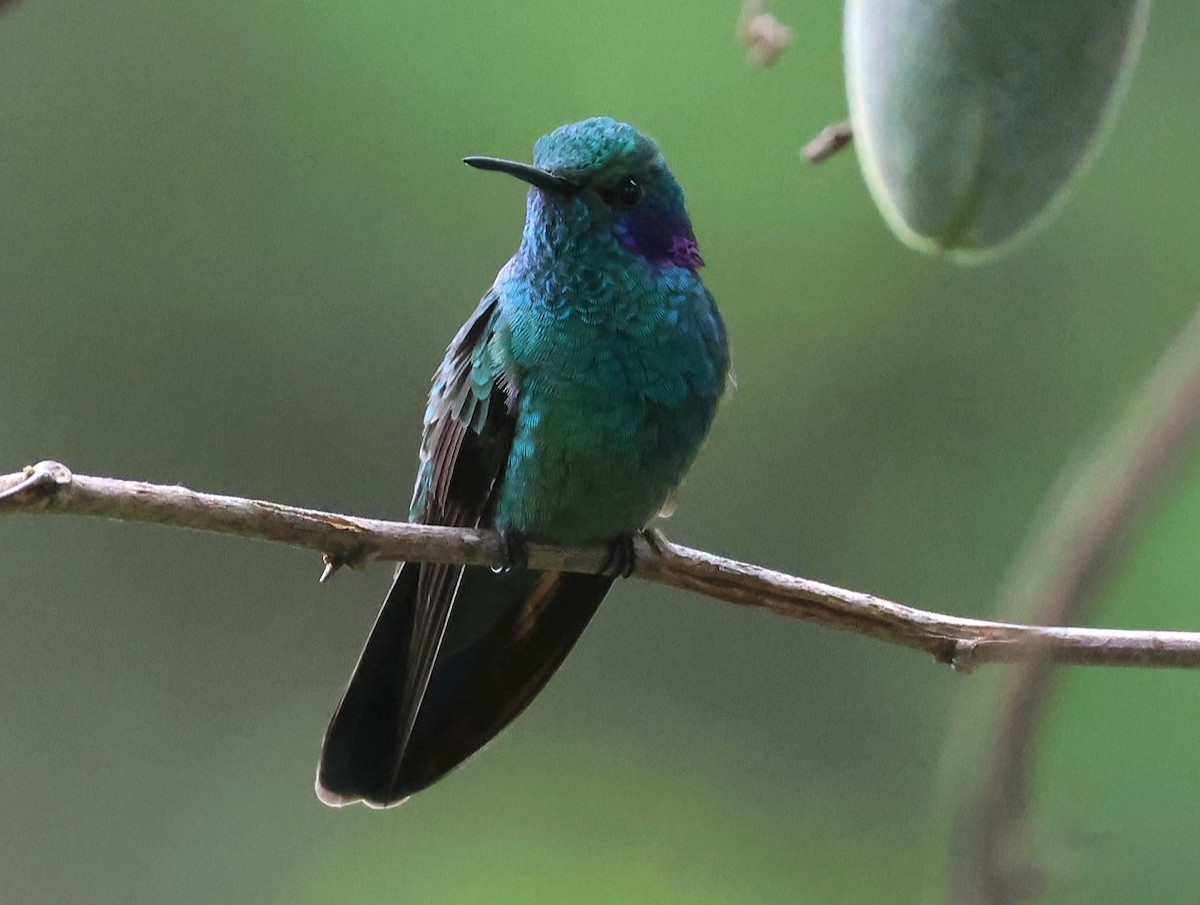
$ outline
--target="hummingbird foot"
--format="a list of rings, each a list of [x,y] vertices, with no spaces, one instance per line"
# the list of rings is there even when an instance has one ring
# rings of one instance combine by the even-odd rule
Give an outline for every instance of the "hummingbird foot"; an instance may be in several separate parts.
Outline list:
[[[522,533],[512,528],[505,528],[500,531],[501,544],[503,561],[501,565],[492,567],[492,571],[497,574],[501,574],[527,567],[529,558],[528,542]]]
[[[621,577],[628,578],[633,572],[636,566],[637,558],[634,546],[634,535],[628,534],[615,538],[611,544],[608,558],[600,574],[615,577]]]
[[[671,543],[661,529],[649,527],[640,532],[647,543],[658,555],[666,554],[671,546]]]

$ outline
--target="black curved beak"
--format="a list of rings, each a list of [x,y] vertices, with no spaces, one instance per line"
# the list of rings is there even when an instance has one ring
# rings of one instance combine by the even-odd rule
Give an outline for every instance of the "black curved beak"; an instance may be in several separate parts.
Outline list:
[[[475,168],[506,173],[524,181],[540,189],[562,193],[574,192],[580,187],[576,182],[532,165],[505,159],[481,156],[464,157],[463,162]]]

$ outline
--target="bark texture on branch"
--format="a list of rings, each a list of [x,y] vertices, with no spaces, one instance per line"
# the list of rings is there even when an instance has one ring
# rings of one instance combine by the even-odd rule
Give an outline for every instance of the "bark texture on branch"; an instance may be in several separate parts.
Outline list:
[[[984,621],[939,614],[674,544],[655,531],[635,539],[635,576],[729,602],[761,608],[789,617],[804,619],[923,651],[963,672],[985,663],[1013,663],[1033,660],[1082,665],[1200,668],[1200,633],[1047,627]],[[321,552],[330,568],[375,560],[418,560],[493,566],[503,564],[501,541],[495,532],[368,519],[250,499],[202,493],[176,486],[76,475],[58,462],[43,462],[14,474],[0,476],[0,514],[51,513],[99,516],[121,520],[168,525],[265,540]],[[592,573],[601,571],[610,560],[607,548],[579,549],[530,544],[530,567]]]

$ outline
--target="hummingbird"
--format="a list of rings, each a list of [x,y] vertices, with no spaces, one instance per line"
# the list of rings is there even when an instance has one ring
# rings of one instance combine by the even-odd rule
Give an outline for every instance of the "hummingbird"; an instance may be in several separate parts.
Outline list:
[[[495,529],[503,540],[506,566],[501,568],[402,562],[324,739],[315,790],[322,803],[337,807],[360,801],[375,809],[398,804],[454,769],[505,728],[541,690],[578,640],[617,575],[633,568],[633,539],[667,505],[706,437],[731,374],[724,322],[697,271],[704,265],[679,185],[656,142],[632,126],[604,116],[562,126],[535,142],[533,164],[491,157],[465,157],[471,167],[509,174],[530,185],[521,243],[449,346],[430,391],[410,519],[427,524]],[[528,569],[526,544],[531,541],[569,545],[610,545],[610,567],[602,575]]]

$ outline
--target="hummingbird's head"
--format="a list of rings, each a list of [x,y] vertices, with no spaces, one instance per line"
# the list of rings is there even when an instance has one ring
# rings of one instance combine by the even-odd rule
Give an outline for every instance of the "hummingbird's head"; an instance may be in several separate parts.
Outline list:
[[[703,264],[687,212],[683,193],[656,142],[632,126],[607,117],[595,117],[558,128],[535,142],[533,165],[492,158],[466,157],[466,162],[475,167],[506,172],[531,184],[528,231],[554,233],[565,231],[565,241],[598,239],[605,243],[615,240],[618,247],[661,267],[678,266],[696,270]]]

